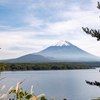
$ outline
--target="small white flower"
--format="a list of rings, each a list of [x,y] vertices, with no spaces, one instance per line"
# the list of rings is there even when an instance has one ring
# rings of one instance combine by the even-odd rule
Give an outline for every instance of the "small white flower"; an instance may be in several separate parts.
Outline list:
[[[3,98],[7,99],[7,94],[4,94],[0,96],[0,99],[5,99]]]
[[[0,92],[4,90],[6,86],[4,84],[0,90]]]
[[[33,94],[33,84],[31,87],[30,93]]]
[[[26,79],[25,79],[22,81],[17,83],[16,88],[16,93],[19,93],[20,91],[20,84],[24,82]]]
[[[16,93],[19,93],[20,89],[20,82],[18,82],[16,86]]]
[[[8,94],[13,88],[13,86],[11,86],[8,91]]]
[[[0,99],[10,100],[9,99],[9,93],[12,89],[14,87],[11,86],[7,92],[6,94],[2,94],[0,97]],[[3,85],[0,91],[2,91],[5,87],[5,85]]]

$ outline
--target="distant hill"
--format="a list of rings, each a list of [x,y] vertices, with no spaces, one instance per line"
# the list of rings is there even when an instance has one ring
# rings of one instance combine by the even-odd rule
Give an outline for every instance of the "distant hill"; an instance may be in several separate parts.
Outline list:
[[[16,63],[27,63],[40,62],[50,62],[51,60],[41,55],[33,54],[28,54],[26,55],[25,55],[15,59],[3,60],[1,61],[3,62]]]
[[[95,61],[100,61],[100,57],[95,56],[83,50],[67,41],[61,41],[56,44],[57,45],[51,46],[39,52],[31,54],[25,55],[15,59],[10,59],[2,61],[5,62],[10,62],[15,63],[13,62],[17,63],[19,62],[20,63],[25,63],[40,62],[84,62],[88,61],[86,62]]]

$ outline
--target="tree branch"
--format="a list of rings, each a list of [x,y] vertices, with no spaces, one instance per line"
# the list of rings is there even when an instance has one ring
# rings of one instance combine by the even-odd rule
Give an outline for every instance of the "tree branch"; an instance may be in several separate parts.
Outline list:
[[[88,35],[89,33],[92,37],[96,37],[97,39],[98,42],[100,39],[100,32],[98,28],[98,30],[94,29],[92,29],[90,30],[87,26],[86,28],[82,27],[83,31],[85,31]]]
[[[86,83],[90,85],[95,85],[100,87],[100,82],[94,81],[96,82],[92,82],[85,80]]]

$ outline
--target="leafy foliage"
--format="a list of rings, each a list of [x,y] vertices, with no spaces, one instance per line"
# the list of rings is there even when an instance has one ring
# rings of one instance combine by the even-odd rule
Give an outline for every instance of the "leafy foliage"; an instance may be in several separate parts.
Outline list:
[[[0,72],[4,70],[5,70],[6,63],[0,63]]]
[[[44,96],[44,94],[39,94],[41,95],[37,96],[35,94],[34,95],[32,91],[33,87],[31,87],[31,91],[29,94],[26,90],[25,92],[22,87],[19,86],[25,81],[25,79],[22,81],[17,83],[15,90],[12,85],[11,87],[10,87],[8,91],[4,94],[1,94],[2,90],[3,91],[5,87],[5,85],[2,86],[0,90],[0,96],[0,100],[2,99],[3,100],[38,100],[39,97],[40,99],[41,100],[47,100]],[[1,79],[0,80],[5,79],[3,78]],[[10,95],[11,95],[11,96],[10,97]]]
[[[17,83],[15,90],[12,85],[12,87],[10,87],[10,88],[5,94],[1,94],[2,90],[6,87],[5,86],[4,84],[0,90],[0,100],[2,99],[3,100],[48,100],[45,96],[45,94],[41,94],[37,96],[34,94],[33,93],[33,89],[32,91],[33,87],[32,85],[31,87],[31,91],[29,94],[26,90],[25,92],[22,87],[19,86],[25,81],[25,79],[22,81]],[[56,100],[54,98],[51,100]],[[64,98],[63,100],[68,100]],[[12,96],[9,95],[12,94]],[[1,80],[2,80],[2,79],[1,78]]]

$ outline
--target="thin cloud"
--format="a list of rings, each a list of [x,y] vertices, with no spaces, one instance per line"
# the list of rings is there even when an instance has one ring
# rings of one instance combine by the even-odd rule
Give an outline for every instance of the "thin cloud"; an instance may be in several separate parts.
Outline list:
[[[93,38],[85,33],[83,31],[81,27],[98,28],[99,28],[99,10],[95,7],[97,6],[97,2],[93,0],[88,1],[84,0],[76,0],[74,3],[73,0],[24,0],[19,0],[21,1],[13,0],[5,0],[5,3],[1,0],[0,2],[0,6],[2,13],[1,12],[0,23],[1,21],[0,25],[0,45],[2,49],[1,48],[2,55],[2,59],[5,58],[11,58],[30,53],[37,52],[49,46],[54,44],[60,40],[66,40],[87,51],[96,55],[98,55],[99,49],[96,49],[96,47],[92,49],[90,48],[95,46],[95,45],[99,47],[99,42],[97,42],[95,38]],[[10,13],[6,13],[2,11],[5,11]]]

